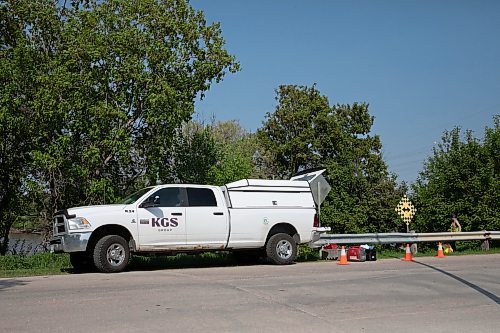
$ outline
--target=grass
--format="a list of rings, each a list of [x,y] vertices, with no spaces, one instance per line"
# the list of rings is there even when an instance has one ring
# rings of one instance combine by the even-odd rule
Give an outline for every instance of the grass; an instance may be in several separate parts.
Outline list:
[[[71,268],[68,254],[39,253],[29,256],[14,255],[0,256],[0,277],[14,277],[25,276],[48,275],[64,274],[68,270]]]
[[[457,241],[456,246],[457,250],[452,253],[445,253],[446,256],[458,256],[462,255],[485,254],[500,253],[500,247],[498,247],[498,243],[492,244],[489,251],[484,251],[480,249],[481,241]],[[387,246],[377,246],[377,259],[399,258],[403,258],[405,254],[405,249],[402,247],[399,248],[391,247]],[[415,257],[431,257],[437,255],[437,245],[429,243],[420,243],[418,246],[418,252],[412,256]]]
[[[485,254],[500,253],[500,248],[490,248],[489,252],[478,249],[469,249],[456,251],[452,253],[444,254],[447,256],[476,255],[474,254]],[[388,249],[384,249],[381,251],[377,251],[377,259],[402,258],[404,257],[405,253],[405,249],[396,249],[392,250]],[[428,249],[424,249],[423,251],[418,250],[418,253],[414,254],[413,257],[431,257],[437,255],[437,250]]]
[[[38,253],[30,256],[12,255],[0,256],[0,278],[45,275],[67,274],[72,272],[72,268],[70,262],[68,254]],[[179,254],[175,256],[155,256],[151,257],[141,256],[133,256],[127,269],[130,271],[142,271],[181,268],[220,267],[240,265],[231,253],[225,252],[213,252],[195,255]],[[490,248],[489,252],[472,248],[464,242],[457,242],[458,251],[447,256],[500,253],[500,247]],[[398,258],[404,258],[405,249],[400,248],[384,248],[378,247],[377,252],[377,259]],[[300,246],[297,262],[315,261],[319,260],[319,254],[317,249],[312,249],[306,246]],[[421,257],[436,256],[437,252],[434,248],[422,246],[414,257]],[[263,258],[255,263],[263,264],[267,262]]]

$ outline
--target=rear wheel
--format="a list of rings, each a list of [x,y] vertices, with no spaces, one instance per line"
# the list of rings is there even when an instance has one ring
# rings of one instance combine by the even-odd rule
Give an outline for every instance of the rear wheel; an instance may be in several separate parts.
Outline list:
[[[275,264],[281,265],[292,264],[297,254],[297,245],[293,238],[289,235],[284,233],[279,233],[270,237],[266,245],[266,253],[268,258]]]
[[[96,244],[93,253],[94,264],[99,271],[107,273],[119,272],[123,271],[128,264],[130,256],[130,252],[127,241],[123,237],[116,235],[110,235],[102,237]]]

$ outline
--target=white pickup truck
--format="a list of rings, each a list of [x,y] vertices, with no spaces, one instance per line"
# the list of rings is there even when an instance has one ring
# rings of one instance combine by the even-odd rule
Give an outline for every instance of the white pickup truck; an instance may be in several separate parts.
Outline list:
[[[297,244],[307,243],[317,239],[321,230],[315,208],[324,200],[330,188],[321,174],[325,169],[316,169],[303,172],[288,180],[264,180],[246,179],[220,186],[172,184],[145,188],[131,195],[118,204],[71,208],[57,213],[53,221],[53,236],[51,246],[53,252],[69,252],[74,270],[87,270],[95,267],[102,272],[120,272],[127,266],[131,253],[142,254],[158,254],[194,253],[209,251],[233,251],[237,254],[254,255],[265,254],[275,264],[291,264],[297,255]]]

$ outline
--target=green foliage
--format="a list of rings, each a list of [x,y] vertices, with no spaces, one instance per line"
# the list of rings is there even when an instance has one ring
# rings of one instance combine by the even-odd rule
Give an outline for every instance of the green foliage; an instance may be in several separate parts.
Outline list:
[[[0,272],[10,270],[39,270],[41,269],[58,270],[71,267],[68,254],[39,253],[30,256],[10,255],[4,256],[0,256]]]
[[[218,162],[210,168],[209,175],[210,183],[217,185],[223,185],[230,182],[251,177],[254,171],[253,155],[256,149],[254,136],[245,131],[237,121],[226,121],[224,122],[219,122],[212,126],[213,136],[218,143],[218,147],[220,152]]]
[[[316,148],[316,139],[318,134],[317,123],[320,114],[328,115],[330,108],[327,97],[321,95],[314,85],[312,88],[289,85],[279,87],[276,99],[278,104],[274,113],[267,113],[265,122],[258,132],[258,136],[265,151],[269,152],[269,156],[274,167],[279,178],[288,178],[301,169],[309,168],[318,164],[322,156],[313,153]]]
[[[29,39],[18,28],[18,19],[9,11],[9,7],[4,2],[0,2],[0,255],[6,254],[8,244],[8,233],[22,207],[21,203],[22,195],[25,190],[24,181],[28,174],[28,165],[31,161],[30,150],[35,141],[34,131],[36,127],[35,118],[31,109],[33,104],[32,97],[36,88],[37,82],[33,80],[34,74],[25,68],[36,69],[34,65],[38,60],[33,51],[25,47]]]
[[[166,183],[171,182],[222,185],[229,182],[249,177],[253,173],[252,149],[248,136],[237,122],[231,121],[207,125],[192,121],[186,124],[177,132],[171,149],[164,162],[165,168],[160,174],[162,182]]]
[[[202,12],[192,8],[187,0],[173,1],[147,0],[143,1],[123,0],[57,2],[42,0],[0,1],[1,40],[0,57],[0,168],[0,238],[8,233],[13,215],[20,211],[18,195],[28,193],[33,197],[44,198],[37,210],[50,217],[57,209],[79,205],[113,202],[138,185],[155,184],[164,168],[164,155],[171,147],[175,131],[194,114],[194,100],[209,89],[212,83],[221,81],[226,73],[238,71],[239,65],[225,49],[219,23],[208,25]]]
[[[297,262],[316,261],[320,259],[319,255],[319,251],[318,249],[314,249],[306,245],[299,245],[298,250],[298,254],[296,260]]]
[[[415,227],[419,232],[444,231],[450,231],[450,214],[457,214],[463,231],[500,230],[500,212],[498,208],[500,204],[500,116],[496,115],[494,119],[494,127],[485,129],[484,138],[482,142],[474,137],[472,131],[466,131],[463,139],[459,127],[443,134],[442,141],[434,149],[433,156],[428,158],[420,175],[413,187],[414,194],[412,199],[417,208]]]
[[[288,178],[298,171],[312,167],[323,166],[327,169],[326,178],[333,188],[322,208],[322,221],[333,228],[333,232],[339,233],[350,232],[387,232],[396,229],[400,223],[394,211],[398,201],[404,191],[404,187],[398,187],[394,176],[388,175],[387,168],[381,156],[381,143],[379,137],[369,135],[374,118],[369,115],[367,104],[340,105],[330,106],[326,96],[322,96],[316,87],[289,86],[279,86],[277,97],[278,104],[274,113],[268,113],[266,121],[257,133],[261,146],[264,169],[276,171],[281,178]]]
[[[493,254],[500,253],[500,247],[490,247],[489,251],[480,250],[480,242],[474,242],[473,244],[466,242],[457,242],[456,244],[458,249],[452,253],[445,254],[448,256],[471,255],[489,254]],[[402,246],[398,248],[393,248],[386,246],[377,249],[377,259],[383,259],[404,258],[405,254],[405,248]],[[418,253],[412,255],[415,257],[435,257],[437,254],[437,244],[429,244],[424,246],[424,244],[418,244]]]
[[[196,183],[205,184],[209,183],[209,172],[212,166],[218,161],[220,154],[217,143],[212,134],[212,129],[194,122],[190,122],[183,127],[176,135],[171,151],[168,155],[165,168],[161,175],[162,182]]]
[[[251,156],[245,154],[239,144],[231,145],[222,143],[220,146],[220,157],[218,162],[209,169],[209,183],[220,186],[241,179],[250,178],[254,168]]]

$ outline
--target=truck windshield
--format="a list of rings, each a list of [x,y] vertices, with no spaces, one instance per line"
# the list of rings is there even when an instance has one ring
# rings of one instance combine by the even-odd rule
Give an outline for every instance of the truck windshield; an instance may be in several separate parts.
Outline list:
[[[134,203],[141,197],[146,193],[152,189],[154,187],[146,187],[148,188],[144,188],[130,195],[121,201],[120,204],[130,204]]]

